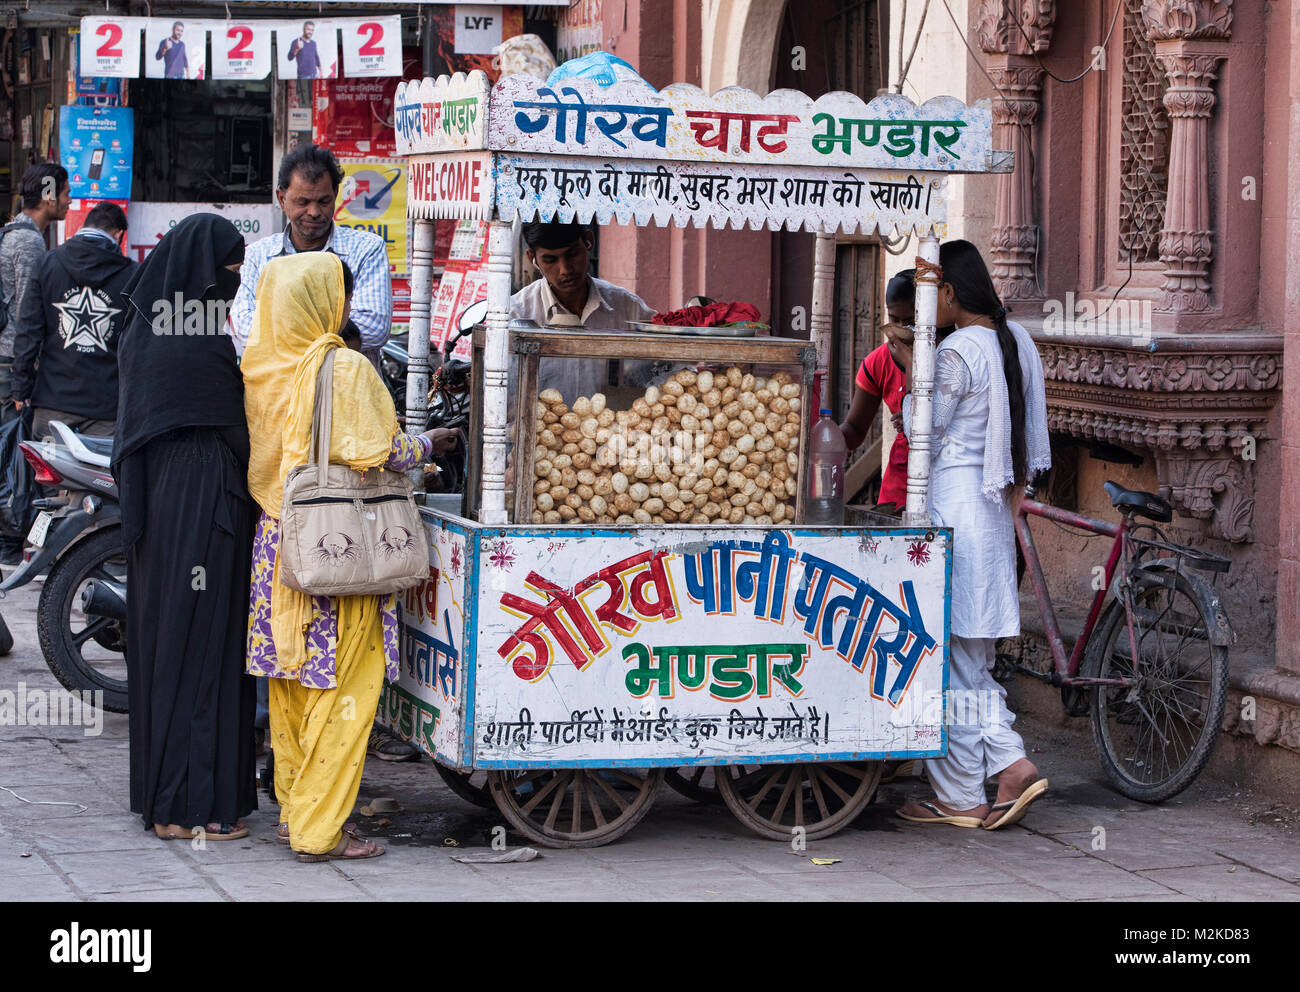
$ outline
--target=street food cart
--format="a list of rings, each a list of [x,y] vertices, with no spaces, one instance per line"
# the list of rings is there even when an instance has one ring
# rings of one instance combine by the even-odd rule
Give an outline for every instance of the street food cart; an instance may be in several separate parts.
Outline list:
[[[551,87],[527,75],[506,75],[494,87],[474,73],[402,83],[394,100],[399,153],[409,156],[408,210],[415,221],[409,414],[416,424],[425,402],[433,217],[489,221],[488,316],[474,339],[470,482],[459,514],[425,507],[431,577],[401,598],[401,675],[384,689],[378,720],[434,758],[461,795],[492,802],[516,830],[544,846],[594,846],[621,836],[645,815],[666,772],[710,768],[723,801],[751,830],[775,839],[825,837],[852,821],[874,794],[883,759],[944,755],[952,531],[931,526],[926,510],[937,285],[919,278],[907,511],[901,523],[824,527],[803,525],[809,432],[830,350],[835,232],[917,236],[920,256],[937,263],[949,173],[1006,171],[1006,155],[992,151],[991,107],[940,97],[921,106],[894,94],[865,102],[842,91],[816,99],[786,89],[763,97],[736,87],[710,95],[681,83],[659,91],[636,79],[606,86],[573,77]],[[815,231],[811,340],[510,327],[514,220],[551,220]],[[539,361],[547,358],[666,359],[679,369],[623,407],[604,396],[562,396],[538,388]]]

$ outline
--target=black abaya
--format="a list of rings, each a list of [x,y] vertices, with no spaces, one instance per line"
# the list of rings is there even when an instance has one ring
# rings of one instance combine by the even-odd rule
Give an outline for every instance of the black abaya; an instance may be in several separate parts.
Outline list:
[[[256,807],[253,742],[254,680],[244,672],[254,510],[246,489],[246,461],[236,456],[218,428],[182,428],[149,440],[134,455],[147,521],[138,540],[128,550],[128,684],[130,696],[131,807],[150,826],[156,823],[191,827],[212,822],[233,824]]]
[[[249,450],[240,375],[233,346],[226,334],[159,334],[153,320],[156,301],[231,301],[239,281],[226,267],[243,259],[243,238],[229,221],[209,213],[188,216],[161,240],[135,274],[125,293],[134,311],[119,340],[119,409],[112,466],[121,500],[123,538],[128,561],[127,659],[130,712],[130,806],[146,823],[192,827],[213,823],[233,824],[256,807],[253,744],[254,680],[244,672],[255,507],[245,485]]]

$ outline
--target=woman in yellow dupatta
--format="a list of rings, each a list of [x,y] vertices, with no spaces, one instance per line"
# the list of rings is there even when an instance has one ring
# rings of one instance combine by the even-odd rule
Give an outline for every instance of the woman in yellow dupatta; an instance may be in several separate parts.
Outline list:
[[[399,430],[393,401],[374,367],[359,353],[346,349],[339,332],[348,318],[351,274],[336,254],[306,251],[270,261],[260,276],[252,330],[241,364],[250,437],[249,490],[262,509],[254,543],[247,668],[251,674],[269,677],[270,736],[275,758],[275,789],[281,805],[279,836],[305,861],[376,857],[385,849],[359,836],[346,822],[359,790],[369,734],[384,677],[397,677],[397,622],[395,596],[309,596],[280,583],[277,556],[283,483],[290,470],[307,462],[317,373],[327,353],[335,348],[330,462],[362,471],[376,469],[406,470],[428,459],[435,447],[434,434],[414,436]]]

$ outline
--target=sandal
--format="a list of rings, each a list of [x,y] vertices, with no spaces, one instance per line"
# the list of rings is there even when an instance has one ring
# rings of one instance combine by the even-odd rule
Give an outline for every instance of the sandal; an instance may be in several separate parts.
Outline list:
[[[1044,778],[1038,780],[1027,787],[1017,799],[992,804],[989,815],[1003,811],[1003,815],[991,824],[983,823],[984,829],[993,830],[1012,825],[1024,818],[1030,805],[1048,791],[1048,780]]]
[[[344,824],[342,830],[345,835],[350,836],[358,840],[365,840],[367,836],[360,833],[358,826],[355,822],[349,822]],[[277,842],[284,845],[291,845],[288,823],[281,823],[277,825]]]
[[[335,860],[357,860],[373,858],[383,855],[386,851],[385,847],[367,839],[363,841],[345,832],[339,843],[332,850],[319,854],[314,854],[303,852],[297,853],[297,861],[304,863],[317,863]],[[347,854],[348,847],[356,839],[363,845],[364,853],[352,854]]]
[[[248,836],[250,831],[242,822],[234,824],[220,824],[218,831],[211,831],[203,827],[186,828],[176,824],[155,824],[154,829],[157,836],[162,840],[183,839],[193,839],[201,837],[206,841],[228,841],[240,839]]]
[[[933,816],[917,816],[905,813],[901,808],[895,812],[898,817],[911,822],[931,824],[932,823],[941,823],[964,828],[978,828],[983,825],[983,820],[978,817],[946,813],[933,802],[914,800],[917,806],[930,812]]]

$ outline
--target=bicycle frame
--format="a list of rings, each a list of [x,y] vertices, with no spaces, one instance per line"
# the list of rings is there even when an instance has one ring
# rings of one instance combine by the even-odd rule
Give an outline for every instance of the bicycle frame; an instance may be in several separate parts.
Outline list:
[[[1130,518],[1125,516],[1117,523],[1094,519],[1040,502],[1032,498],[1033,489],[1027,488],[1025,497],[1017,509],[1014,520],[1017,539],[1023,553],[1037,603],[1045,624],[1045,631],[1055,670],[1047,680],[1054,685],[1083,686],[1106,685],[1129,685],[1128,679],[1079,678],[1078,672],[1086,646],[1093,633],[1117,567],[1124,554],[1127,535],[1132,525]],[[1115,538],[1105,566],[1104,584],[1094,597],[1083,629],[1067,657],[1063,638],[1028,524],[1028,515],[1038,516],[1070,526]]]

